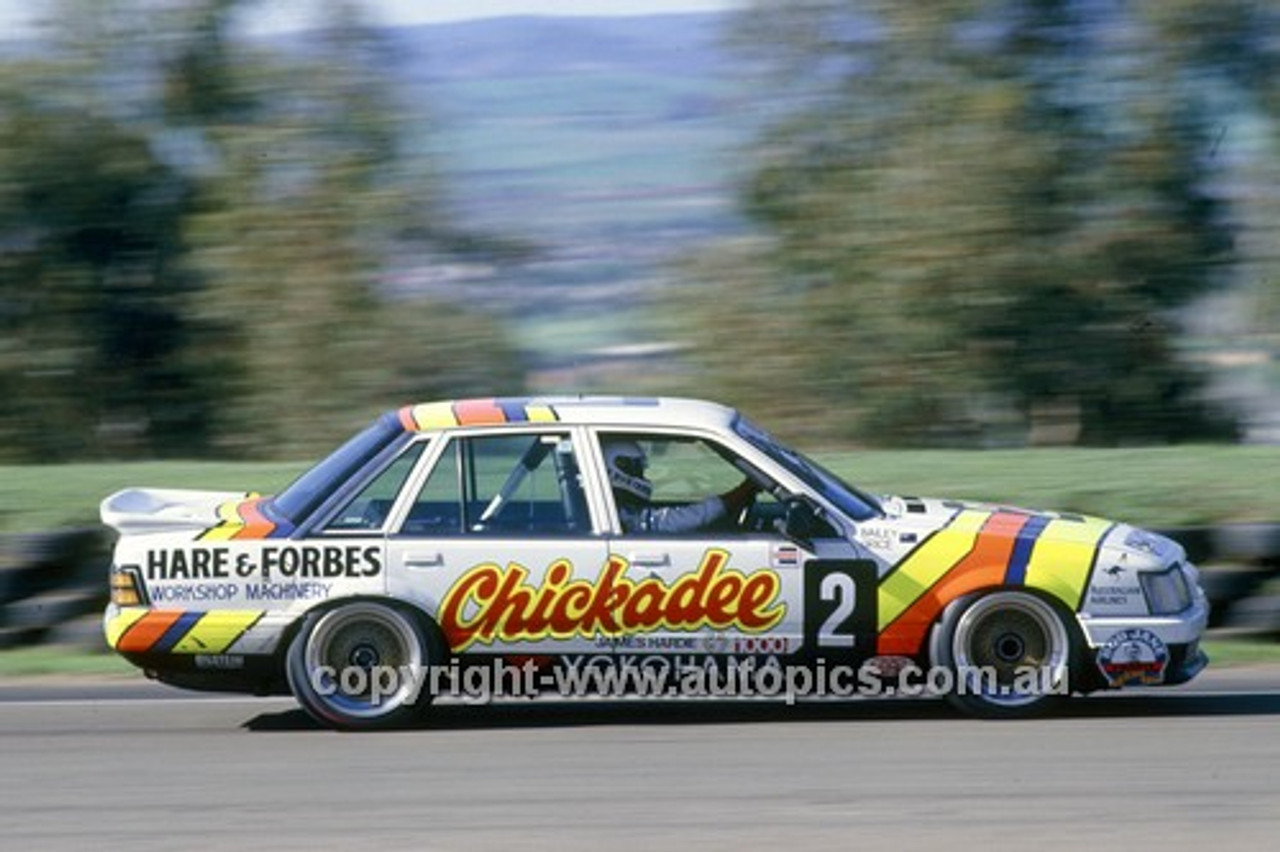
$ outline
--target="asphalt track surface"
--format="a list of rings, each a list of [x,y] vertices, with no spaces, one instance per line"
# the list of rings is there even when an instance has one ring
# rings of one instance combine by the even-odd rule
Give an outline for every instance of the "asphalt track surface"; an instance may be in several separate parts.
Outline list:
[[[961,719],[939,701],[869,700],[789,706],[767,702],[644,703],[620,701],[538,702],[488,706],[438,706],[420,729],[382,734],[340,734],[318,729],[288,700],[202,697],[144,684],[0,684],[0,850],[380,849],[627,850],[894,849],[1053,850],[1060,849],[1263,850],[1280,848],[1280,666],[1209,671],[1192,686],[1079,700],[1053,718],[1011,723]]]

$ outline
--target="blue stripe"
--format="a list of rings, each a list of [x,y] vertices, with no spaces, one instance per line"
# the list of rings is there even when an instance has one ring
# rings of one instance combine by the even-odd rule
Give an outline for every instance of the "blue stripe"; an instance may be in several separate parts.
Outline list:
[[[507,421],[511,423],[526,422],[528,418],[526,407],[529,401],[527,398],[501,398],[494,401],[497,407],[502,411]]]
[[[197,623],[204,613],[200,612],[185,612],[174,622],[151,648],[151,652],[169,652],[191,628]]]
[[[1005,579],[1006,585],[1022,585],[1025,581],[1025,576],[1035,541],[1049,524],[1050,518],[1043,516],[1033,516],[1017,534]]]

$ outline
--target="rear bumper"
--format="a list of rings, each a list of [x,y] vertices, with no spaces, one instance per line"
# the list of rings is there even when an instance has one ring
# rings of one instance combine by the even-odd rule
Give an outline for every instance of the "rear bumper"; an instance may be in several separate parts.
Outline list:
[[[222,610],[198,611],[164,610],[147,607],[122,607],[112,604],[104,612],[103,625],[107,644],[129,662],[143,670],[148,677],[183,688],[263,694],[275,694],[288,689],[284,681],[282,660],[284,643],[297,616],[282,612]]]

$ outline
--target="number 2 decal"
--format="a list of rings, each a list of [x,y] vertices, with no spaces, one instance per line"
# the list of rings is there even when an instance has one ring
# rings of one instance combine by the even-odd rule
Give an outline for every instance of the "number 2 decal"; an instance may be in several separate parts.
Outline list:
[[[877,621],[877,570],[874,562],[863,560],[811,560],[804,565],[804,648],[812,656],[847,661],[851,658],[864,659],[874,655]]]
[[[853,577],[845,573],[828,573],[823,576],[819,584],[819,599],[825,602],[834,602],[834,607],[818,629],[816,638],[818,647],[855,647],[855,635],[851,632],[840,632],[840,629],[854,612],[857,598],[857,586]]]

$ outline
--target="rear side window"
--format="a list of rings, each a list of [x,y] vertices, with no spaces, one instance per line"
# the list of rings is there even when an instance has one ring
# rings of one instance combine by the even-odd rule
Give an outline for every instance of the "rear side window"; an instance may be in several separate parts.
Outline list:
[[[423,442],[417,442],[396,458],[350,500],[326,527],[327,531],[340,532],[381,530],[390,514],[392,506],[427,445]]]
[[[409,536],[475,535],[480,536],[551,536],[591,532],[591,525],[572,439],[565,433],[546,433],[461,437],[450,440],[415,500],[399,534]]]

